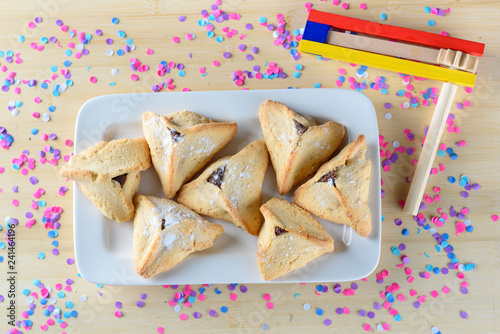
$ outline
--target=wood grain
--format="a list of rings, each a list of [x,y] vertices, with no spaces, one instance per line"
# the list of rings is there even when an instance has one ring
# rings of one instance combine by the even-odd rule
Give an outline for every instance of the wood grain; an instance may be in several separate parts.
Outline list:
[[[236,70],[251,70],[254,65],[264,66],[265,61],[275,61],[289,76],[285,79],[263,80],[247,79],[243,87],[250,89],[265,89],[295,87],[308,88],[319,82],[324,87],[334,87],[339,68],[345,68],[350,76],[355,76],[355,68],[345,63],[319,60],[306,54],[297,62],[304,66],[300,80],[293,77],[295,63],[288,50],[274,46],[272,34],[259,24],[259,17],[266,16],[271,23],[277,24],[276,14],[282,13],[290,30],[304,27],[307,14],[302,1],[226,0],[221,9],[241,14],[241,20],[215,25],[218,34],[226,25],[248,36],[242,40],[235,36],[220,43],[205,37],[205,30],[197,25],[201,9],[210,10],[211,1],[117,1],[22,0],[2,2],[5,19],[0,22],[0,50],[20,52],[23,64],[9,64],[1,57],[0,64],[16,72],[16,78],[38,80],[38,86],[31,88],[21,84],[22,94],[0,93],[0,104],[3,108],[1,123],[16,139],[12,147],[0,153],[0,165],[6,169],[0,176],[0,212],[2,217],[10,216],[19,218],[17,253],[17,290],[18,316],[28,306],[21,292],[24,287],[34,291],[33,280],[38,278],[47,286],[53,287],[69,278],[74,279],[73,290],[64,300],[72,300],[80,316],[68,320],[67,333],[137,333],[155,333],[158,326],[164,326],[167,333],[189,332],[260,333],[262,324],[269,323],[272,332],[327,332],[360,333],[365,322],[371,324],[373,333],[377,324],[388,322],[395,333],[428,333],[433,325],[447,333],[495,332],[500,329],[499,242],[499,223],[492,222],[491,215],[500,213],[500,180],[498,147],[500,114],[499,102],[500,8],[500,2],[479,0],[440,1],[440,8],[451,8],[451,12],[441,17],[424,13],[424,1],[367,1],[368,9],[362,12],[355,1],[347,12],[329,2],[315,1],[314,8],[378,22],[380,13],[388,13],[388,24],[437,33],[445,29],[450,36],[486,43],[485,54],[479,65],[476,87],[471,95],[459,87],[455,102],[471,101],[471,107],[464,110],[452,109],[460,134],[445,132],[440,140],[459,154],[457,161],[451,161],[448,155],[436,157],[434,166],[445,164],[445,171],[431,176],[425,192],[432,195],[434,186],[440,187],[441,201],[428,206],[424,212],[428,222],[441,206],[446,213],[452,204],[457,210],[468,206],[474,231],[455,237],[454,226],[457,219],[451,217],[439,231],[448,233],[456,255],[463,263],[476,262],[476,269],[466,275],[470,293],[462,295],[455,271],[425,279],[418,277],[428,263],[442,268],[448,261],[445,254],[435,252],[436,241],[424,230],[419,236],[412,216],[404,214],[398,202],[405,199],[409,185],[405,179],[415,170],[410,161],[418,156],[424,129],[430,122],[433,107],[400,108],[405,99],[395,95],[398,89],[405,89],[398,74],[369,68],[369,83],[379,76],[386,76],[389,95],[368,89],[364,91],[375,105],[381,135],[389,142],[397,140],[406,147],[413,146],[417,151],[411,156],[402,153],[389,172],[381,172],[384,184],[382,253],[379,266],[366,282],[361,280],[354,296],[335,295],[332,282],[326,283],[330,291],[317,297],[314,284],[273,284],[249,285],[247,293],[238,292],[238,300],[230,301],[227,286],[218,286],[223,294],[215,294],[213,286],[207,289],[207,299],[181,311],[190,316],[184,323],[167,303],[174,295],[173,289],[160,287],[105,286],[101,288],[78,277],[76,265],[67,265],[66,259],[73,257],[72,210],[72,184],[58,176],[59,166],[37,164],[35,170],[27,176],[36,175],[40,182],[34,186],[12,166],[12,160],[28,149],[33,157],[48,144],[61,150],[63,156],[71,153],[72,148],[64,146],[64,139],[73,138],[76,113],[85,101],[97,95],[149,91],[152,82],[160,82],[154,67],[162,60],[185,63],[186,77],[172,76],[177,92],[186,86],[194,91],[240,89],[232,84],[231,73]],[[47,192],[42,198],[50,205],[63,206],[58,256],[51,255],[52,242],[41,222],[42,210],[32,210],[38,222],[30,229],[24,228],[25,216],[37,188],[44,188]],[[88,46],[90,54],[80,59],[64,56],[67,43],[73,40],[54,24],[59,18],[71,28],[94,34],[96,29],[103,29],[104,38],[95,38]],[[398,282],[407,301],[393,303],[404,320],[396,323],[386,310],[377,311],[375,319],[361,318],[357,313],[359,309],[373,310],[373,302],[383,302],[379,295],[392,282]],[[74,85],[57,98],[39,87],[42,80],[51,76],[50,65],[61,67],[64,59],[72,59],[71,72]],[[124,57],[104,55],[108,47],[103,41],[109,37],[115,39],[114,50],[126,44],[115,35],[118,29],[124,30],[138,48]],[[391,247],[405,244],[415,282],[409,284],[403,269],[395,267],[402,261],[391,253]],[[461,186],[447,182],[448,175],[458,178],[464,174],[482,187],[478,192],[472,191],[466,200],[460,196]],[[130,80],[129,57],[135,57],[152,68],[136,82]],[[64,47],[48,44],[43,52],[31,50],[30,43],[39,43],[42,36],[56,36]],[[260,48],[253,62],[246,61],[237,46],[242,43]],[[439,81],[412,81],[414,95],[431,87],[441,87]],[[57,107],[49,123],[32,117],[33,112],[45,112],[51,103]],[[33,317],[35,333],[47,321],[38,302]],[[6,263],[0,263],[0,294],[7,297]],[[19,117],[13,118],[6,107],[10,100],[22,100]],[[410,288],[427,297],[427,301],[417,310],[412,305],[416,297],[409,297]],[[113,316],[116,300],[123,303],[123,317],[119,319]],[[56,133],[59,139],[47,143],[39,139],[42,133]],[[377,284],[375,274],[387,269],[390,273],[383,284]],[[262,296],[269,292],[275,305],[273,310],[268,310]],[[145,307],[138,309],[135,305],[141,293],[148,293]],[[26,27],[37,15],[44,19],[34,30]],[[335,315],[336,307],[350,307],[351,315]],[[411,129],[416,137],[412,143],[406,140],[404,129]],[[71,190],[64,196],[57,195],[57,190],[64,185]],[[183,38],[190,31],[197,35],[193,42]],[[200,66],[207,67],[207,77],[199,76]],[[219,311],[215,319],[207,315],[211,308]],[[468,145],[459,148],[454,144],[463,138]],[[225,61],[221,56],[226,50],[234,55]],[[48,255],[44,261],[36,259],[39,251]],[[458,317],[461,310],[469,313],[468,320]],[[326,312],[322,317],[314,313],[319,306]],[[334,323],[327,328],[322,322],[328,317]],[[403,238],[401,228],[408,228],[411,234]],[[16,42],[19,34],[27,36],[24,43]],[[171,43],[173,35],[182,38],[179,44]],[[0,328],[5,331],[6,323],[2,312]],[[192,317],[194,310],[203,314],[199,320]],[[114,16],[121,20],[115,27],[110,21]],[[230,311],[224,315],[219,310],[225,304]],[[445,285],[452,291],[446,295],[440,292]],[[121,72],[115,77],[109,73],[115,67]],[[311,304],[311,311],[303,311],[303,303]],[[96,85],[89,82],[91,74],[98,78]],[[401,227],[393,223],[398,217],[404,221]],[[429,296],[433,289],[439,292],[437,299]],[[86,303],[79,302],[80,295],[89,296]],[[437,20],[434,28],[427,25],[429,19]],[[245,29],[246,22],[254,24],[251,32]],[[392,110],[384,109],[385,102],[393,103]],[[154,49],[154,55],[146,56],[147,47]],[[14,197],[20,201],[19,207],[12,207]],[[220,67],[212,66],[213,59],[222,62]],[[186,22],[179,23],[179,15],[186,15]],[[41,96],[41,104],[34,103],[34,96]],[[31,136],[31,129],[36,127],[41,132]],[[18,194],[11,191],[14,185],[20,186]],[[47,332],[63,332],[58,326]],[[389,110],[393,119],[383,117]],[[65,310],[63,300],[56,305]],[[6,257],[6,250],[0,250],[0,255]]]

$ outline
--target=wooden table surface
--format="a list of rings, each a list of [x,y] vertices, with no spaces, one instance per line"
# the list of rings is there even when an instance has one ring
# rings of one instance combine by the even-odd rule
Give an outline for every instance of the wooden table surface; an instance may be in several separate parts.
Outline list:
[[[406,87],[397,74],[369,68],[368,84],[383,74],[387,79],[388,95],[369,89],[364,90],[377,110],[380,132],[391,151],[395,140],[417,151],[411,156],[401,153],[389,172],[382,172],[384,196],[381,207],[384,215],[381,258],[378,269],[364,281],[357,281],[358,287],[353,296],[334,293],[334,282],[319,283],[328,287],[328,292],[316,294],[316,284],[251,284],[245,294],[236,286],[237,301],[231,301],[228,285],[206,287],[206,301],[198,301],[177,313],[168,303],[183,286],[175,290],[171,287],[97,286],[78,277],[76,265],[67,264],[67,258],[74,258],[72,224],[72,185],[57,174],[63,160],[56,166],[41,163],[37,152],[49,145],[60,150],[63,157],[74,149],[64,145],[65,139],[73,138],[76,114],[85,101],[98,95],[150,91],[151,82],[166,80],[156,76],[156,66],[163,60],[185,64],[186,77],[171,75],[176,92],[188,87],[192,91],[242,89],[233,84],[231,73],[237,70],[252,70],[253,66],[274,62],[288,74],[286,79],[263,80],[246,79],[243,88],[262,89],[295,87],[308,88],[319,82],[324,87],[335,87],[339,68],[347,69],[346,77],[355,77],[356,67],[334,61],[322,61],[305,54],[296,62],[287,50],[274,46],[272,33],[258,23],[262,15],[275,25],[277,14],[283,14],[288,30],[303,28],[307,14],[303,1],[224,0],[220,7],[225,13],[239,13],[242,19],[216,23],[214,31],[220,36],[224,27],[237,30],[239,34],[220,43],[207,37],[204,28],[197,25],[202,9],[210,10],[211,1],[116,1],[23,0],[2,2],[4,19],[0,22],[0,51],[19,53],[23,64],[10,63],[0,57],[0,66],[5,66],[21,80],[37,79],[35,88],[21,82],[19,96],[12,88],[0,94],[3,111],[0,124],[15,138],[9,150],[0,150],[0,164],[5,170],[0,176],[0,212],[2,217],[16,217],[20,222],[16,229],[16,286],[17,320],[23,320],[23,311],[30,309],[22,290],[41,293],[33,283],[36,278],[51,290],[62,313],[76,309],[78,316],[65,319],[65,330],[57,322],[46,330],[51,333],[156,333],[159,326],[167,333],[192,332],[250,333],[263,331],[262,326],[269,325],[269,332],[362,332],[365,324],[371,325],[371,332],[377,332],[377,325],[387,323],[391,331],[399,333],[429,333],[435,326],[443,333],[496,332],[499,328],[499,222],[494,222],[491,215],[500,214],[498,152],[500,109],[499,103],[500,1],[439,1],[438,7],[452,10],[443,17],[425,13],[424,6],[434,6],[427,1],[396,1],[366,0],[367,10],[360,10],[358,1],[347,1],[351,8],[344,10],[328,1],[313,1],[313,8],[370,20],[437,33],[445,30],[451,36],[486,43],[486,52],[479,66],[476,86],[470,95],[460,86],[455,102],[471,101],[471,107],[458,110],[454,104],[452,110],[459,133],[444,132],[441,142],[458,152],[458,160],[451,160],[448,154],[436,158],[434,165],[444,164],[446,170],[430,176],[426,194],[434,196],[434,187],[440,187],[441,200],[427,206],[423,213],[429,223],[441,207],[448,214],[452,205],[457,211],[467,206],[474,231],[455,236],[456,217],[450,217],[437,232],[450,234],[449,240],[460,263],[475,263],[476,268],[460,280],[455,269],[445,275],[431,273],[428,279],[419,277],[428,264],[442,268],[449,262],[444,251],[436,252],[436,242],[427,231],[417,234],[417,225],[412,216],[404,214],[398,202],[405,199],[409,185],[405,180],[413,171],[412,160],[417,159],[425,126],[430,123],[433,107],[402,108],[401,103],[410,100],[395,94]],[[32,210],[30,206],[37,188],[46,189],[42,199],[50,206],[63,207],[57,238],[49,238],[42,222],[43,208]],[[77,36],[72,39],[55,24],[59,18],[71,29],[92,33],[93,38],[86,47],[91,53],[79,59],[65,55],[69,42],[79,43]],[[58,97],[52,95],[53,82],[46,91],[40,87],[44,80],[51,80],[51,65],[62,69],[64,60],[71,60],[70,73],[74,84]],[[0,294],[5,298],[1,303],[0,333],[11,329],[4,314],[10,302],[8,278],[8,251],[0,248]],[[394,283],[400,284],[393,296],[404,295],[405,301],[396,300],[391,306],[402,316],[397,322],[387,309],[374,310],[374,302],[385,302],[379,294]],[[12,159],[18,158],[25,149],[30,151],[29,157],[36,159],[36,168],[26,176],[12,167]],[[46,317],[38,295],[32,321],[32,332],[40,333],[50,317]],[[106,49],[118,50],[126,41],[115,34],[122,29],[137,47],[131,54],[107,56]],[[463,174],[482,187],[465,199],[460,196],[463,189],[457,182]],[[422,97],[421,90],[441,86],[441,82],[412,80],[412,94]],[[254,60],[248,62],[238,48],[239,43],[260,48]],[[148,73],[132,72],[128,66],[132,56],[150,67]],[[408,255],[414,281],[409,283],[404,268],[396,267],[401,261],[401,255]],[[41,38],[56,36],[61,46],[48,42],[43,51],[32,50],[31,43],[41,44]],[[66,279],[73,279],[72,289],[64,298],[57,297],[56,284],[66,285]],[[34,118],[33,112],[46,113],[50,104],[56,107],[49,122]],[[18,117],[12,117],[8,108],[9,101],[22,101]],[[37,222],[31,229],[25,227],[27,211],[32,212]],[[402,243],[407,247],[399,256],[392,255],[391,248]],[[389,275],[381,285],[377,283],[376,274],[387,270]],[[303,64],[301,79],[293,78],[295,64]],[[376,312],[373,320],[358,314],[360,309]],[[57,134],[57,140],[41,141],[42,133]],[[122,318],[115,317],[116,301],[122,301]],[[263,295],[270,293],[274,308],[268,310]],[[148,294],[143,308],[135,305],[142,293]],[[52,255],[53,240],[58,240],[59,256]],[[416,134],[412,143],[406,139],[405,128]],[[392,119],[385,119],[387,102],[391,103]],[[32,30],[27,24],[42,16],[42,21]],[[417,310],[413,302],[425,295],[425,301]],[[337,315],[335,309],[350,308],[350,314]],[[61,185],[70,189],[64,196],[57,195]],[[201,77],[198,69],[206,66],[207,76]],[[31,185],[29,176],[36,176],[40,183]],[[183,36],[194,32],[196,39],[189,41]],[[105,38],[114,38],[113,46],[105,45]],[[2,238],[6,232],[5,222],[0,222]],[[454,145],[461,140],[467,141],[465,148]],[[180,321],[180,313],[188,314],[188,321]],[[211,318],[207,312],[216,309],[218,316]],[[117,76],[110,75],[112,67],[120,70]],[[139,81],[129,79],[132,73],[139,74]],[[448,182],[449,175],[458,179],[454,185]],[[173,36],[180,36],[180,44],[172,43]],[[102,29],[103,37],[95,36],[95,29]],[[117,26],[110,23],[113,17],[120,18]],[[221,55],[227,51],[233,56],[226,60]],[[341,289],[350,288],[352,282],[344,282]],[[185,23],[179,23],[179,15],[186,15]],[[381,12],[388,15],[386,22],[380,19]],[[462,310],[468,313],[467,320],[460,317]],[[459,292],[468,283],[468,294]],[[18,42],[18,35],[25,35],[24,43]],[[98,78],[95,85],[88,80],[91,76]],[[194,319],[194,311],[200,312],[202,318]],[[410,231],[408,236],[401,235],[404,227]],[[428,20],[436,20],[436,26],[428,26]],[[309,312],[303,309],[305,302],[311,305]],[[329,327],[324,324],[325,318],[333,321]],[[320,316],[315,313],[319,307],[325,312]],[[252,30],[244,29],[247,23],[254,25]],[[154,49],[154,54],[146,55],[147,48]],[[221,63],[220,67],[212,66],[214,59]],[[30,134],[33,128],[40,129],[37,135]],[[66,301],[71,301],[75,307],[68,309]],[[222,306],[228,306],[227,314],[220,311]],[[449,294],[442,293],[443,287],[449,287]],[[13,199],[20,200],[16,208],[12,203]],[[38,260],[40,251],[47,256]],[[401,226],[394,224],[399,217]]]

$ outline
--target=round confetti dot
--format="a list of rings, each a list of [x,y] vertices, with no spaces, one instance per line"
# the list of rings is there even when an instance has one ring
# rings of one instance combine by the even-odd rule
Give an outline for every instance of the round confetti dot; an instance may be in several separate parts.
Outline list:
[[[266,331],[269,330],[270,326],[266,323],[265,323],[263,324],[262,325],[262,329]]]
[[[303,309],[307,311],[310,310],[311,307],[310,304],[306,303],[303,305]]]
[[[222,306],[221,308],[221,312],[224,313],[226,313],[228,310],[227,306]]]
[[[429,26],[435,26],[436,22],[433,20],[429,20],[428,23]]]
[[[385,13],[381,13],[380,15],[380,19],[385,20],[387,19],[387,14]]]
[[[115,25],[119,23],[119,19],[115,17],[114,19],[113,17],[111,21],[113,25],[114,23]]]
[[[468,316],[468,315],[465,311],[461,311],[463,312],[460,312],[460,316],[462,319],[466,319]]]

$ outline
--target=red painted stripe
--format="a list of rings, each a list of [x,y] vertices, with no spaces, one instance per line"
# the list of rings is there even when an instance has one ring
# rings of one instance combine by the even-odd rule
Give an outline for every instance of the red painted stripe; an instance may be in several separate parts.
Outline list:
[[[344,16],[315,10],[310,10],[308,20],[319,23],[331,25],[335,28],[352,31],[369,35],[382,37],[436,48],[451,49],[455,51],[460,51],[475,56],[481,57],[484,52],[485,45],[481,43],[455,38],[427,32],[383,24]]]

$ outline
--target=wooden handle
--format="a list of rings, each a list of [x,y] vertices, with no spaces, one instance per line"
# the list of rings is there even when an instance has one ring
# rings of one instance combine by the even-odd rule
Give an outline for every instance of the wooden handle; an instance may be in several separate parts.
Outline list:
[[[457,90],[457,86],[450,83],[444,83],[435,109],[417,165],[405,204],[403,211],[413,215],[417,215],[430,172],[449,113]]]

